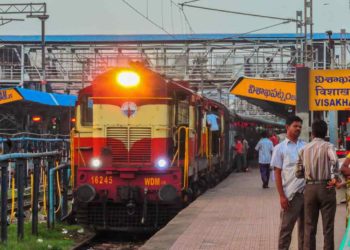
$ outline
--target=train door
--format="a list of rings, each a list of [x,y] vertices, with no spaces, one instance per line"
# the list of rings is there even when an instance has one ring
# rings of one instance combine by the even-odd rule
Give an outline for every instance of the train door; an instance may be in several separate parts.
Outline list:
[[[183,129],[178,129],[181,127],[189,127],[189,110],[190,106],[189,99],[187,96],[177,97],[175,104],[175,127],[179,130],[177,132],[181,134],[176,139],[176,146],[180,148],[179,153],[179,155],[180,159],[184,159],[185,153],[185,130]]]
[[[80,102],[78,113],[79,111],[79,119],[76,125],[76,129],[77,133],[76,136],[77,140],[75,143],[78,152],[76,152],[77,160],[77,165],[87,167],[89,163],[84,160],[90,158],[93,152],[94,146],[94,142],[92,141],[93,133],[93,101],[90,94],[87,94],[80,97],[79,103]]]
[[[202,123],[203,118],[202,105],[198,102],[197,101],[195,108],[195,124],[196,138],[195,136],[196,144],[196,153],[197,151],[200,156],[202,144],[202,139],[203,121]]]

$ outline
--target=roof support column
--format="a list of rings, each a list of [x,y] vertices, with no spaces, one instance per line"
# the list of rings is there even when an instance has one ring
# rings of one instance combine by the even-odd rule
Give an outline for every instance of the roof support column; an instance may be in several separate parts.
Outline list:
[[[21,63],[21,79],[20,86],[24,87],[24,72],[25,74],[24,68],[25,56],[24,49],[24,45],[21,45],[21,59],[20,57]]]

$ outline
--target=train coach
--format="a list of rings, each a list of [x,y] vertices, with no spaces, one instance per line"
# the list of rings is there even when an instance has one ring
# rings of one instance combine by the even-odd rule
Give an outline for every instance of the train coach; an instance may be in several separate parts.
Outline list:
[[[76,125],[72,137],[72,165],[74,176],[74,209],[78,223],[93,227],[98,230],[134,231],[139,230],[154,230],[163,226],[184,206],[207,188],[215,185],[231,171],[230,136],[231,116],[225,106],[215,101],[202,97],[189,89],[188,83],[169,80],[137,63],[133,63],[128,68],[116,68],[98,76],[89,87],[82,89],[79,93],[76,108]],[[214,117],[214,123],[208,124],[209,116]]]

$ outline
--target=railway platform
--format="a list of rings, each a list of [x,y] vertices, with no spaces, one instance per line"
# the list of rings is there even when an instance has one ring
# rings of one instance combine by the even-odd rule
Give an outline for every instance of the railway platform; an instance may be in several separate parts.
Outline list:
[[[232,174],[215,187],[209,190],[197,199],[181,212],[162,229],[146,242],[140,249],[144,250],[165,249],[238,249],[255,249],[270,250],[277,249],[278,232],[279,224],[279,214],[280,208],[278,196],[274,183],[270,182],[270,188],[262,190],[259,169],[253,168],[249,173],[236,173]],[[335,246],[338,250],[345,231],[345,204],[338,204],[335,225]],[[320,216],[317,237],[317,249],[323,249],[323,241],[321,217]],[[296,230],[294,230],[292,240],[291,249],[297,249],[297,243]]]

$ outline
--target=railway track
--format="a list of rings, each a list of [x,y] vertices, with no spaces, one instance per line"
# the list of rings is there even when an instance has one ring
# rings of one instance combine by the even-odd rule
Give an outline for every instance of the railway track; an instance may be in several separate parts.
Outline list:
[[[24,210],[29,210],[31,207],[31,196],[29,195],[24,195],[23,200],[24,198]],[[7,213],[9,214],[11,213],[12,199],[13,198],[8,198],[7,200],[8,204],[7,208]],[[13,210],[17,211],[17,197],[15,197],[15,209]],[[39,200],[39,205],[42,206],[43,206],[43,200],[41,197]],[[68,194],[68,199],[69,201],[72,197],[72,194]]]
[[[130,233],[112,232],[103,232],[90,235],[85,239],[72,248],[72,250],[131,250],[136,250],[140,248],[145,242],[148,239],[153,235],[149,234],[134,234]]]

